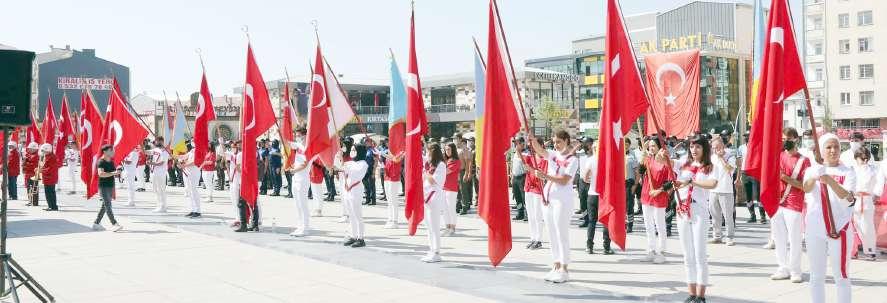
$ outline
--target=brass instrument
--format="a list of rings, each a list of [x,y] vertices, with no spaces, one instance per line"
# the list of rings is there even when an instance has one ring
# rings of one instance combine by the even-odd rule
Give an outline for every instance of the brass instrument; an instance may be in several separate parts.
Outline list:
[[[35,169],[34,175],[30,179],[31,183],[27,186],[29,201],[29,205],[34,206],[38,205],[39,195],[39,184],[42,179],[42,175],[41,171],[44,164],[44,156],[40,154],[40,160],[38,161],[38,165]]]

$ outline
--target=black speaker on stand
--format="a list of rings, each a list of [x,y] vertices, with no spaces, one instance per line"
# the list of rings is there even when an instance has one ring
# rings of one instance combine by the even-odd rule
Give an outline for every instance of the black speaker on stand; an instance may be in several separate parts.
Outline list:
[[[42,302],[55,302],[54,297],[44,288],[13,259],[11,254],[7,250],[7,208],[8,186],[8,144],[11,130],[15,127],[27,125],[31,123],[30,113],[33,64],[35,56],[34,52],[0,49],[0,79],[0,129],[3,135],[2,158],[3,162],[2,177],[2,199],[0,199],[0,286],[2,290],[0,296],[5,297],[11,296],[16,303],[20,302],[17,289],[23,285]]]

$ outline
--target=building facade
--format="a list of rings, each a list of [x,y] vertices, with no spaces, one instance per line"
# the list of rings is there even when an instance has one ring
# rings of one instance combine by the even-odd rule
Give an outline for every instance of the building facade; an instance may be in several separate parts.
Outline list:
[[[104,113],[113,84],[113,79],[116,78],[124,95],[129,98],[130,88],[130,71],[128,67],[97,57],[95,49],[83,49],[78,51],[67,46],[63,48],[52,48],[49,52],[37,54],[35,61],[37,81],[33,87],[33,104],[39,120],[45,116],[46,102],[51,96],[56,115],[60,110],[63,95],[67,95],[69,99],[69,105],[72,111],[79,112],[80,108],[79,97],[83,89],[89,89],[100,110]]]

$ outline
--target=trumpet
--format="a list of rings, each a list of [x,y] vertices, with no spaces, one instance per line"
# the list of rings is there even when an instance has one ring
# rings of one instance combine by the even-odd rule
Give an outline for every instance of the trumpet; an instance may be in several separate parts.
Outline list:
[[[34,175],[30,179],[34,181],[38,181],[42,180],[42,168],[44,167],[45,163],[45,157],[44,155],[40,155],[40,159],[38,163],[39,163],[36,169],[35,170]]]

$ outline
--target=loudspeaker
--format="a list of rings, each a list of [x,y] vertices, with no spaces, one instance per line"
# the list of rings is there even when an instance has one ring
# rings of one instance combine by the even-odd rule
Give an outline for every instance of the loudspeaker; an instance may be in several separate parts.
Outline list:
[[[0,85],[0,126],[22,126],[31,124],[30,107],[31,109],[32,75],[33,63],[36,55],[32,52],[15,50],[0,50]]]

